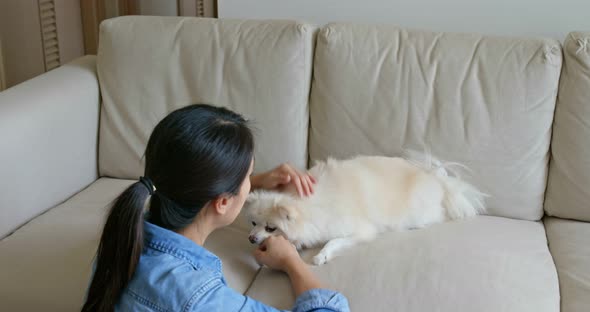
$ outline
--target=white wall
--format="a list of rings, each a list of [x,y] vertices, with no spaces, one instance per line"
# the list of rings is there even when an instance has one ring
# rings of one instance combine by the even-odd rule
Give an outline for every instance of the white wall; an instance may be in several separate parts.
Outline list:
[[[590,30],[590,0],[247,0],[218,0],[218,16],[224,18],[259,18],[300,19],[319,24],[335,21],[347,21],[367,23],[383,23],[421,29],[460,32],[477,32],[491,34],[525,36],[550,36],[562,40],[567,33],[573,30]]]

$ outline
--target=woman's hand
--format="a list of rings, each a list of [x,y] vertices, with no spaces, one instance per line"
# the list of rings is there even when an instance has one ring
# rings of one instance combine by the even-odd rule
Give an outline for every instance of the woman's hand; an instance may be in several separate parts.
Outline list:
[[[301,172],[290,165],[285,163],[268,172],[251,177],[251,184],[253,189],[261,188],[271,190],[275,189],[279,190],[283,190],[291,186],[295,188],[300,197],[312,195],[313,193],[313,187],[316,181],[309,173]]]
[[[282,236],[270,236],[261,244],[258,247],[254,252],[254,256],[258,263],[265,265],[270,268],[287,272],[294,267],[299,265],[303,262],[300,257],[294,245]]]
[[[270,236],[255,250],[254,255],[258,263],[265,265],[270,268],[283,271],[288,274],[296,297],[309,290],[314,289],[323,288],[322,284],[304,262],[300,257],[294,245],[282,236]]]

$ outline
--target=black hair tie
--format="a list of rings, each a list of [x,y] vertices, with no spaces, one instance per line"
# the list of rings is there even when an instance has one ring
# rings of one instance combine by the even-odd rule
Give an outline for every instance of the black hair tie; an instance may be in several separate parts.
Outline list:
[[[155,188],[152,182],[149,178],[143,176],[139,178],[140,183],[142,183],[148,190],[150,195],[153,195],[155,191]]]

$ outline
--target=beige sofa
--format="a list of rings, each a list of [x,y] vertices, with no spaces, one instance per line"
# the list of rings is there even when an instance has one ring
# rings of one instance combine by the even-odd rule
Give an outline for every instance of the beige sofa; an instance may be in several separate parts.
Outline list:
[[[313,268],[326,284],[346,294],[354,311],[590,311],[590,184],[590,33],[572,32],[562,45],[553,39],[511,38],[405,30],[389,26],[334,24],[321,27],[290,21],[240,21],[185,18],[125,17],[105,21],[101,27],[99,55],[88,56],[0,93],[0,311],[76,311],[81,306],[103,220],[110,203],[123,189],[142,174],[144,146],[153,127],[168,111],[192,103],[211,103],[232,108],[255,120],[257,131],[256,171],[264,171],[286,160],[302,168],[312,161],[330,156],[343,158],[358,154],[397,155],[405,148],[428,149],[443,159],[464,163],[473,170],[466,178],[491,195],[486,216],[406,232],[385,234],[373,242],[350,250],[324,266]],[[286,275],[259,267],[252,258],[243,221],[215,233],[205,245],[222,258],[228,283],[240,292],[281,308],[288,308],[294,302]]]

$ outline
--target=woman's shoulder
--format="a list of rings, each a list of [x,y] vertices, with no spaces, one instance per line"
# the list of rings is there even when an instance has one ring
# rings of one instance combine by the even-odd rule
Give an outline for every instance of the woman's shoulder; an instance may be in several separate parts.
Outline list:
[[[123,295],[122,303],[126,301],[133,306],[139,304],[148,306],[155,310],[180,310],[197,293],[205,288],[214,286],[220,284],[224,284],[222,272],[213,266],[195,263],[174,255],[166,253],[156,253],[146,254],[144,253],[141,257],[132,279],[128,285]]]

